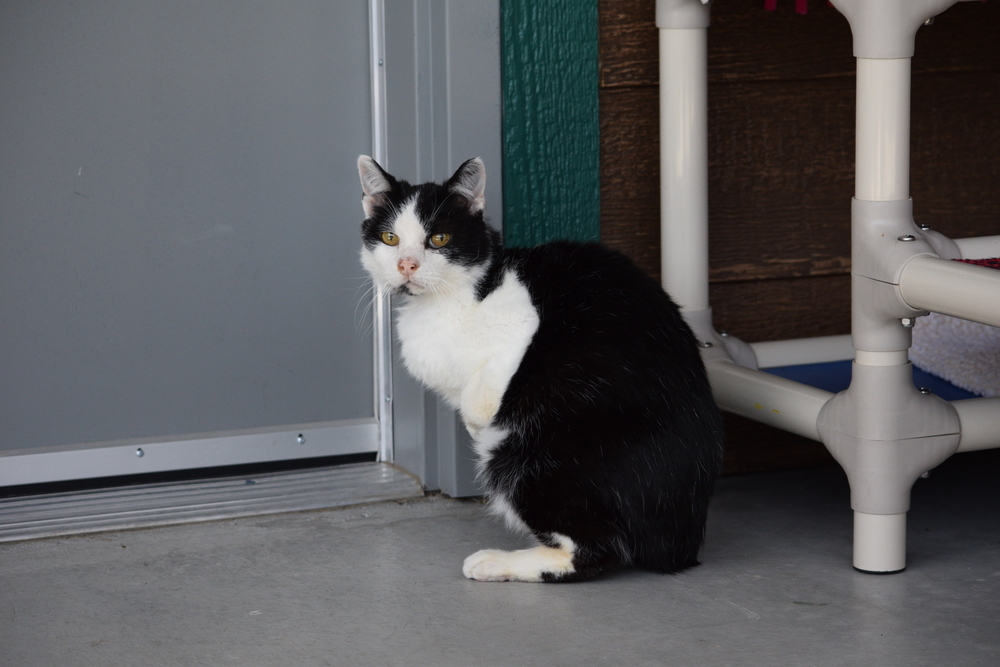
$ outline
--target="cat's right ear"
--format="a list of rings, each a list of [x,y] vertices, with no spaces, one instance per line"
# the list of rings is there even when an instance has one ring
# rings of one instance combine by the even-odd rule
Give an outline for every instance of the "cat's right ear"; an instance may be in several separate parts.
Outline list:
[[[374,211],[377,206],[384,202],[384,195],[391,190],[391,186],[388,174],[379,166],[375,160],[366,155],[360,155],[357,162],[363,193],[362,203],[366,218],[372,217]]]
[[[477,157],[468,160],[462,164],[446,184],[451,191],[463,197],[467,200],[471,212],[476,213],[483,210],[485,205],[484,197],[486,180],[484,162]]]

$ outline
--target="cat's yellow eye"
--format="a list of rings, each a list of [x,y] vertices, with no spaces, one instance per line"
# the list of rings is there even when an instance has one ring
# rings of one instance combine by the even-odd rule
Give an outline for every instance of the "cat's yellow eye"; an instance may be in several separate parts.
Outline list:
[[[431,236],[429,240],[430,245],[435,248],[440,248],[447,244],[451,240],[451,235],[446,233],[438,233]]]
[[[398,245],[399,241],[399,237],[393,233],[388,231],[386,231],[381,233],[381,241],[387,245],[392,246]]]

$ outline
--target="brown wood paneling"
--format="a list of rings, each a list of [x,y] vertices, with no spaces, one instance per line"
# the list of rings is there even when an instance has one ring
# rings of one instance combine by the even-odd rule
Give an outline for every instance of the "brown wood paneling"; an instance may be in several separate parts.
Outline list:
[[[806,278],[711,283],[709,292],[716,329],[730,333],[748,342],[752,342],[827,335],[850,334],[850,275],[832,275]]]
[[[1000,50],[997,46],[997,38],[1000,33],[1000,2],[958,2],[936,17],[932,25],[921,27],[916,34],[912,69],[913,73],[994,71],[1000,70]]]
[[[709,194],[711,279],[716,280],[743,280],[832,274],[850,271],[850,205],[854,184],[854,84],[852,79],[814,79],[810,80],[717,83],[710,88],[709,131]]]
[[[650,275],[660,274],[658,97],[656,88],[636,88],[604,89],[600,90],[601,210],[601,239],[604,244],[623,252]]]
[[[809,79],[727,81],[710,86],[710,201],[711,277],[713,281],[783,278],[839,274],[849,271],[849,214],[853,183],[854,77],[827,78],[816,76]],[[1000,115],[990,112],[1000,101],[1000,73],[980,70],[971,72],[925,73],[913,76],[913,151],[912,184],[917,218],[948,234],[963,236],[997,233],[995,212],[1000,206],[1000,190],[992,186],[1000,175],[1000,163],[990,150],[1000,136]],[[602,236],[605,242],[626,252],[650,273],[658,273],[658,137],[656,87],[634,85],[602,88]],[[650,3],[605,3],[602,16],[612,16],[616,31],[626,25],[624,7],[648,14]],[[712,30],[725,28],[733,19],[720,6]],[[939,39],[928,43],[944,54],[948,46]],[[609,52],[608,35],[604,33],[603,52]],[[956,30],[950,27],[939,34],[954,35]],[[761,11],[765,18],[781,15]],[[940,29],[940,22],[923,30]],[[792,15],[787,20],[808,19]]]
[[[850,201],[853,194],[855,68],[849,23],[833,8],[814,0],[806,17],[795,14],[792,0],[782,0],[776,13],[762,10],[762,0],[723,0],[713,6],[709,42],[710,295],[716,326],[750,342],[850,332]],[[994,45],[1000,30],[1000,1],[955,5],[917,33],[912,86],[911,189],[916,220],[954,237],[1000,234],[1000,161],[1000,50]],[[647,272],[659,277],[658,50],[654,0],[600,0],[601,88],[602,241],[630,256]],[[726,465],[729,472],[829,463],[822,445],[729,415]]]
[[[792,0],[782,0],[776,12],[763,11],[763,0],[724,0],[713,5],[709,38],[709,81],[824,78],[853,75],[855,70],[850,26],[845,18],[826,2],[813,0],[806,15],[795,14]],[[913,72],[995,70],[1000,67],[1000,49],[981,47],[994,45],[1000,26],[1000,4],[994,2],[978,3],[960,2],[938,16],[933,25],[923,27],[917,32]],[[606,87],[658,84],[658,33],[655,26],[655,0],[601,0],[600,5],[601,37],[601,85]]]
[[[732,83],[715,86],[710,93],[710,268],[713,281],[837,274],[849,271],[850,243],[850,201],[853,191],[853,106],[846,103],[846,96],[802,95],[802,89],[823,88],[819,83],[767,82],[763,84]],[[602,128],[602,241],[630,255],[647,273],[659,274],[659,224],[658,105],[656,88],[637,87],[601,90]],[[791,125],[784,118],[789,112],[807,120]],[[807,148],[822,145],[822,151]]]
[[[599,84],[602,88],[621,86],[658,85],[658,33],[655,24],[655,0],[599,0],[600,77]]]
[[[914,199],[914,218],[953,238],[1000,234],[1000,95],[1000,71],[921,74],[913,79],[911,95],[911,195]],[[995,44],[992,50],[1000,52]],[[996,35],[1000,39],[1000,26]]]
[[[735,82],[713,86],[710,95],[710,239],[711,277],[713,281],[783,278],[847,273],[850,267],[850,202],[854,186],[854,115],[853,80],[817,80],[797,82]],[[1000,124],[991,109],[1000,108],[1000,73],[923,74],[913,79],[912,187],[916,219],[954,237],[1000,234],[1000,187],[1000,162],[990,138],[1000,136]],[[602,237],[606,244],[624,251],[649,273],[659,273],[658,125],[656,88],[639,87],[602,90]]]

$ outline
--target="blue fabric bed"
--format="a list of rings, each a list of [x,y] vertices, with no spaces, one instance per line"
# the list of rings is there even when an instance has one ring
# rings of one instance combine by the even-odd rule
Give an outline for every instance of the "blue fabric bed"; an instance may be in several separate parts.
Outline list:
[[[838,392],[848,388],[851,376],[851,360],[834,362],[766,368],[760,369],[769,373],[832,392]],[[929,389],[936,395],[946,400],[957,400],[977,397],[977,395],[955,386],[944,380],[914,366],[913,375],[915,386]]]

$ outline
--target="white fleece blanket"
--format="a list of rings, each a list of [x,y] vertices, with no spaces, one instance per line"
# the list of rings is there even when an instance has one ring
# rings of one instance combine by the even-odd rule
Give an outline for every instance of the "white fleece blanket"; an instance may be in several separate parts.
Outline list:
[[[913,331],[913,345],[910,351],[910,358],[914,365],[959,387],[982,396],[1000,396],[1000,328],[994,327],[935,313],[918,318]]]

